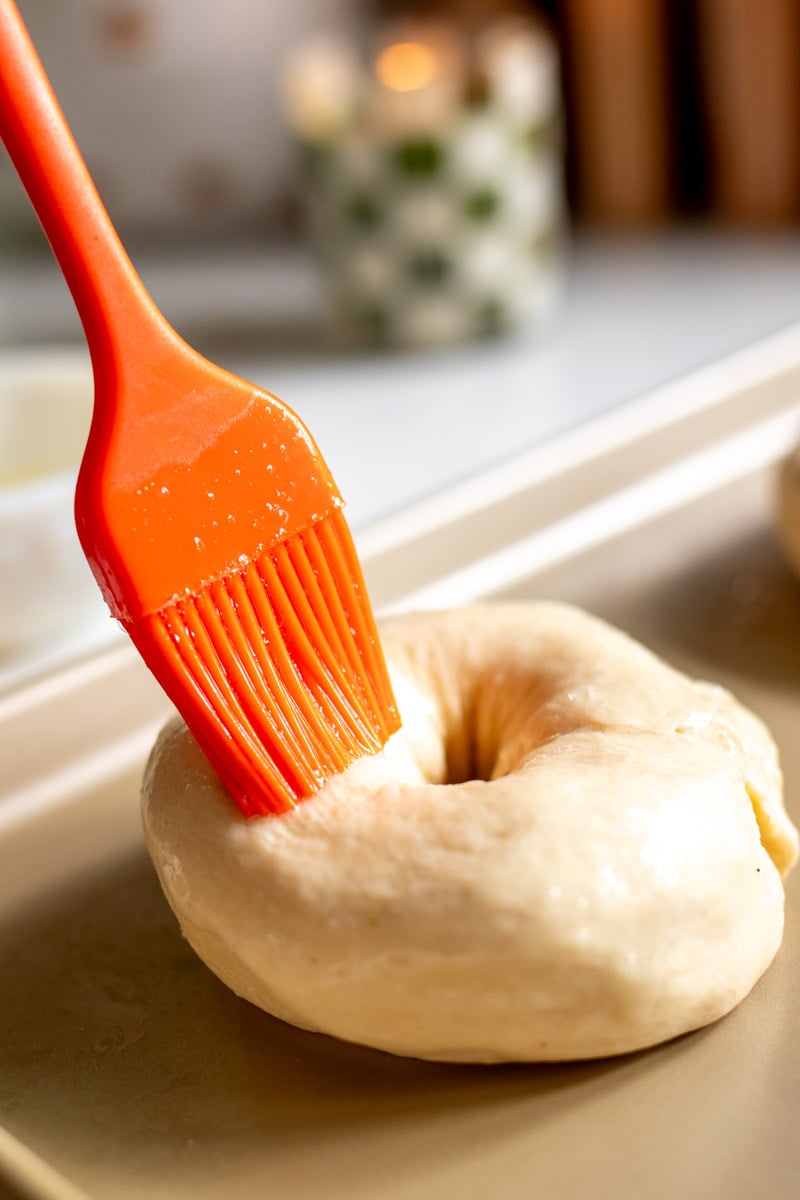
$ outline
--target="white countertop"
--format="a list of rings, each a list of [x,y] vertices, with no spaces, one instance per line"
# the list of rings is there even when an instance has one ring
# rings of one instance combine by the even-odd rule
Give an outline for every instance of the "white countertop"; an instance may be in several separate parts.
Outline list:
[[[294,408],[313,432],[347,501],[350,524],[355,530],[556,434],[800,319],[800,238],[794,235],[757,236],[696,230],[635,237],[577,239],[573,249],[562,311],[547,330],[526,330],[496,341],[418,354],[350,355],[326,349],[316,329],[316,281],[312,267],[300,252],[241,249],[213,252],[201,257],[141,255],[136,263],[156,300],[185,337],[223,365],[273,391]],[[18,343],[82,340],[69,297],[53,265],[45,259],[33,269],[6,264],[0,276],[0,348]]]
[[[751,236],[695,231],[613,239],[578,239],[573,249],[562,310],[547,330],[524,330],[500,340],[422,354],[359,355],[334,352],[324,345],[318,331],[316,274],[299,252],[240,249],[198,255],[134,256],[143,278],[167,316],[190,342],[216,361],[278,394],[300,414],[317,440],[347,502],[348,523],[356,531],[670,381],[800,320],[800,238],[791,235]],[[0,263],[0,356],[64,343],[88,359],[69,295],[53,263],[45,257],[34,264]],[[58,643],[0,661],[0,691],[107,640],[114,629],[103,613],[103,622]]]

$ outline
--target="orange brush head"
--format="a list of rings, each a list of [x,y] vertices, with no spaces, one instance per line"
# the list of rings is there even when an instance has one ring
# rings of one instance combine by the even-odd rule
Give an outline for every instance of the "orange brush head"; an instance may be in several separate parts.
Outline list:
[[[158,613],[124,625],[140,653],[172,699],[245,816],[284,811],[315,792],[328,777],[364,754],[377,752],[399,723],[347,525],[338,512],[194,596],[176,601]]]

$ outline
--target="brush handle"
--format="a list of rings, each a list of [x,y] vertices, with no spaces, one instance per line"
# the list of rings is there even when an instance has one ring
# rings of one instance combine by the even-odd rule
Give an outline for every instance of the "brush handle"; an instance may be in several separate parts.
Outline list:
[[[0,135],[36,211],[70,289],[89,343],[96,378],[118,373],[123,363],[151,337],[163,335],[169,328],[153,304],[122,245],[91,178],[37,54],[13,0],[0,0]]]

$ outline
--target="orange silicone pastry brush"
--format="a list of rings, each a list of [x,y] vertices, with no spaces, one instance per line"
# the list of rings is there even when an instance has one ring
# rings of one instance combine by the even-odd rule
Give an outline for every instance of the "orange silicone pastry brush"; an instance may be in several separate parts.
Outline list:
[[[324,780],[360,756],[377,751],[399,724],[374,620],[338,491],[315,444],[298,417],[273,396],[211,364],[183,341],[156,308],[132,266],[101,203],[13,1],[0,0],[0,134],[45,229],[82,319],[91,355],[96,393],[93,419],[76,491],[75,513],[82,546],[107,603],[194,734],[233,798],[247,815],[284,811],[316,791]]]

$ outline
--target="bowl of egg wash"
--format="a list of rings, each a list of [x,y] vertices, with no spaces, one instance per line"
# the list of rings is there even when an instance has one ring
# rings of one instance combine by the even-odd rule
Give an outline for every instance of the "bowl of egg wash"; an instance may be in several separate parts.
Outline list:
[[[72,633],[98,618],[105,609],[78,541],[72,512],[75,483],[90,424],[93,394],[92,372],[87,354],[81,349],[30,348],[0,349],[0,659],[24,653]]]

